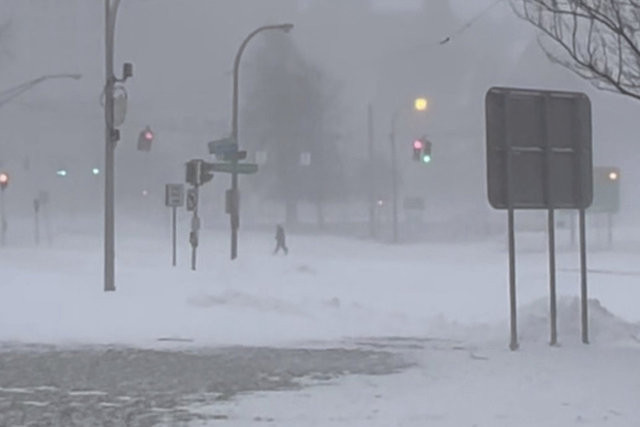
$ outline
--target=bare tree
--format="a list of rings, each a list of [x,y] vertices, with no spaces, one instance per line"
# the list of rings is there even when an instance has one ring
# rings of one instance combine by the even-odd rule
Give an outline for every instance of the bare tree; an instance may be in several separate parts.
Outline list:
[[[541,41],[541,45],[550,59],[571,70],[600,89],[611,91],[640,100],[640,0],[511,0],[513,8],[518,15],[540,29],[544,35],[543,39],[552,40],[552,45]]]
[[[328,201],[341,199],[345,193],[344,173],[341,162],[340,139],[336,132],[341,115],[339,100],[339,86],[323,70],[305,58],[291,39],[276,33],[264,36],[262,48],[256,50],[251,60],[253,67],[247,70],[247,84],[250,88],[247,93],[243,115],[245,122],[244,143],[250,150],[263,151],[269,158],[261,169],[261,179],[255,183],[257,190],[269,198],[284,201],[286,223],[292,225],[298,222],[298,205],[302,200],[316,204],[319,227],[324,224],[324,206]]]

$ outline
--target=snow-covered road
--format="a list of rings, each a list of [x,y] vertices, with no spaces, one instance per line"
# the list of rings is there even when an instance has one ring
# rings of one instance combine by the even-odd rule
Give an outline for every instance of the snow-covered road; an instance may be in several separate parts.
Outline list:
[[[118,238],[117,292],[102,293],[100,239],[84,235],[59,235],[52,247],[6,247],[0,260],[0,341],[6,343],[33,343],[57,345],[126,346],[159,350],[191,349],[234,345],[318,349],[330,347],[389,351],[416,363],[413,367],[385,376],[352,375],[309,382],[309,389],[243,394],[230,401],[192,405],[188,410],[213,415],[228,425],[266,425],[497,426],[633,425],[640,418],[639,327],[637,259],[640,254],[630,236],[617,250],[590,252],[591,346],[579,344],[578,253],[563,248],[558,255],[558,272],[560,347],[548,347],[547,294],[547,256],[544,249],[544,236],[532,235],[519,240],[518,291],[521,351],[508,352],[507,256],[501,239],[461,243],[429,243],[394,246],[338,237],[290,235],[290,256],[271,256],[273,236],[259,233],[242,233],[239,260],[232,263],[227,260],[228,243],[226,233],[205,232],[199,250],[199,271],[188,270],[188,245],[181,239],[179,268],[171,268],[168,236],[149,236],[143,228],[139,236],[133,229]]]

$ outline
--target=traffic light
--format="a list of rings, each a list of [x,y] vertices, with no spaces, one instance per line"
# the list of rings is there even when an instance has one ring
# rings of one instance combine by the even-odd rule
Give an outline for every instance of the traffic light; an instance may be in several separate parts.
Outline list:
[[[413,161],[419,161],[425,163],[430,163],[432,159],[432,143],[424,137],[414,140],[412,145],[413,149]]]
[[[9,175],[6,173],[2,172],[1,174],[0,172],[0,188],[1,190],[5,190],[7,187],[9,183]]]
[[[432,143],[428,140],[424,139],[426,140],[423,140],[423,145],[422,162],[425,163],[430,163],[432,159],[432,152],[431,154],[432,147]]]
[[[616,213],[620,210],[621,176],[621,170],[616,167],[594,167],[593,174],[593,201],[591,207],[589,208],[591,212]]]
[[[195,159],[186,163],[186,182],[194,186],[199,186],[211,181],[214,175],[213,172],[214,164],[206,162],[200,159]]]
[[[213,164],[211,163],[205,162],[203,161],[201,165],[200,172],[200,183],[201,185],[211,181],[214,175],[213,172]]]
[[[154,134],[148,125],[145,129],[140,132],[138,140],[137,149],[140,151],[150,151],[154,136]]]
[[[423,147],[424,145],[422,140],[420,139],[415,139],[413,143],[413,160],[416,161],[420,161],[422,155]]]
[[[199,159],[194,159],[186,163],[186,182],[194,186],[200,186],[201,166],[203,161]]]

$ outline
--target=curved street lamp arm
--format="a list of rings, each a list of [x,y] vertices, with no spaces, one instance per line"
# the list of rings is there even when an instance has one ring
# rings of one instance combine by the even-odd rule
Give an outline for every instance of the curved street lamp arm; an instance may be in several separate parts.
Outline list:
[[[234,62],[234,75],[233,98],[232,130],[232,138],[237,140],[238,130],[238,88],[239,68],[242,55],[247,45],[251,39],[261,32],[269,30],[281,30],[287,32],[293,28],[293,24],[282,24],[278,25],[268,25],[260,27],[253,31],[243,40],[237,52]]]
[[[81,74],[55,74],[51,75],[46,75],[23,83],[7,90],[0,92],[0,108],[6,104],[45,80],[60,78],[71,78],[76,80],[81,78]]]

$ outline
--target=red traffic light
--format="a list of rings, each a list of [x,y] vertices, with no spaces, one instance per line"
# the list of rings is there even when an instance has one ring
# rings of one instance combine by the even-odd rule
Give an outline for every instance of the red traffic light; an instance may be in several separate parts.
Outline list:
[[[422,150],[423,146],[423,141],[419,140],[414,140],[413,144],[413,148],[417,150]]]
[[[139,151],[150,151],[154,136],[154,134],[148,125],[144,130],[141,131],[139,135],[137,147]]]
[[[0,187],[3,191],[8,185],[9,181],[9,176],[8,174],[3,172],[4,173],[0,173]]]

